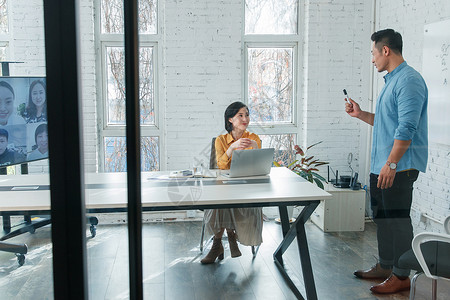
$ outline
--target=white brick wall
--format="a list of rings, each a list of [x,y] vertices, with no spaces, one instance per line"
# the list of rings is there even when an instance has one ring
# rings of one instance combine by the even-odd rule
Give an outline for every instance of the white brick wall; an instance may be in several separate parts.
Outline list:
[[[370,54],[371,10],[370,1],[361,1],[348,0],[344,1],[306,1],[305,12],[309,17],[308,48],[308,70],[305,78],[308,92],[306,99],[301,99],[307,102],[307,145],[320,140],[324,141],[321,145],[314,149],[314,154],[321,158],[330,162],[330,166],[335,170],[339,170],[340,174],[351,174],[347,162],[348,153],[353,153],[352,168],[359,173],[360,179],[363,183],[368,172],[365,170],[366,134],[367,127],[347,115],[344,110],[344,100],[343,89],[345,88],[353,99],[360,101],[362,106],[368,107]]]
[[[223,113],[227,105],[234,101],[242,100],[242,57],[241,52],[242,4],[241,0],[218,1],[181,1],[167,0],[165,5],[164,73],[165,105],[166,111],[165,120],[167,169],[187,168],[195,156],[209,162],[209,149],[212,137],[216,136],[223,131]],[[208,149],[206,155],[204,149]]]
[[[404,43],[403,52],[405,59],[408,63],[420,72],[422,68],[423,44],[423,29],[425,24],[433,23],[450,18],[450,1],[444,0],[431,0],[427,1],[415,0],[394,1],[386,0],[378,0],[377,15],[377,21],[376,25],[377,29],[388,28],[392,28],[398,31],[402,34]],[[415,185],[413,204],[413,210],[411,214],[416,232],[425,231],[438,231],[443,232],[443,226],[434,220],[443,221],[446,216],[450,215],[450,145],[429,144],[429,157],[427,171],[425,174],[421,173]],[[422,212],[431,218],[420,218]],[[382,80],[380,76],[378,80]]]

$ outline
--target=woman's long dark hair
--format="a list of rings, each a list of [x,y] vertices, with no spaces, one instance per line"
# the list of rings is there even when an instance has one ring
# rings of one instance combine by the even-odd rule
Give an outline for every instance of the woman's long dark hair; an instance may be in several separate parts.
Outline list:
[[[29,97],[26,109],[27,114],[29,118],[37,117],[37,109],[35,104],[33,103],[32,98],[32,91],[34,87],[38,84],[40,84],[44,89],[46,95],[46,87],[45,83],[41,80],[36,80],[32,82],[29,89]],[[46,98],[42,113],[42,115],[46,115],[46,109],[47,111],[46,103],[47,99]]]
[[[239,101],[238,101],[229,105],[225,111],[224,115],[225,121],[225,128],[228,133],[231,133],[232,129],[233,131],[233,127],[232,125],[229,121],[229,118],[233,118],[239,111],[240,109],[244,107],[248,109],[247,105]]]

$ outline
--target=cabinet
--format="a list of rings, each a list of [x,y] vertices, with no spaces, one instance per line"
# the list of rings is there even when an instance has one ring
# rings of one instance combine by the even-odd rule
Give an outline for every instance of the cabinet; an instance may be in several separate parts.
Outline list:
[[[311,221],[325,232],[354,231],[364,231],[365,217],[365,190],[360,189],[355,191],[350,189],[336,188],[330,184],[325,185],[325,190],[334,196],[332,199],[322,200],[319,205],[311,216]]]

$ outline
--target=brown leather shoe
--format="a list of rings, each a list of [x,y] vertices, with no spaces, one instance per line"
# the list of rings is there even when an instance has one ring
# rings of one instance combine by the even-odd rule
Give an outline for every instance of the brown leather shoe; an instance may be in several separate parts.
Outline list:
[[[366,279],[385,279],[389,277],[391,275],[392,271],[391,269],[385,269],[381,267],[379,263],[367,270],[358,270],[354,272],[354,275],[359,278]]]
[[[391,294],[410,289],[410,279],[408,276],[407,278],[403,280],[399,279],[396,275],[392,274],[391,276],[382,283],[371,287],[370,289],[373,293],[386,294]]]

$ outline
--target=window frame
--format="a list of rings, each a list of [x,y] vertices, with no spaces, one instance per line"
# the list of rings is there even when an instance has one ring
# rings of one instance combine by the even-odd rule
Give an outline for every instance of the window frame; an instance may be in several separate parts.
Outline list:
[[[7,10],[7,33],[0,33],[0,47],[5,48],[5,61],[9,61],[13,60],[9,57],[10,51],[9,53],[11,41],[11,17],[10,19],[11,13],[11,8],[10,1],[6,0]],[[3,73],[2,76],[4,76]]]
[[[307,87],[303,84],[304,70],[303,66],[305,63],[303,57],[304,33],[308,28],[300,28],[301,20],[304,20],[304,9],[299,0],[297,6],[297,34],[245,34],[245,8],[246,2],[243,0],[242,27],[242,42],[243,64],[242,66],[243,74],[242,95],[244,95],[244,103],[249,104],[248,89],[248,48],[265,48],[288,47],[293,47],[293,68],[292,72],[293,80],[293,95],[292,122],[289,124],[249,124],[249,130],[257,133],[266,135],[277,134],[295,134],[297,143],[303,135],[303,124],[302,120],[303,116],[306,111],[303,107],[304,103],[303,95],[304,91]]]
[[[292,59],[292,80],[293,84],[292,103],[292,119],[290,123],[284,123],[262,124],[253,125],[250,123],[249,127],[252,128],[256,126],[264,130],[264,134],[290,134],[294,133],[297,134],[298,120],[298,105],[297,101],[298,97],[298,67],[297,69],[298,61],[298,47],[297,43],[293,42],[246,42],[244,48],[244,65],[244,87],[245,103],[249,105],[248,82],[248,48],[262,48],[266,49],[275,48],[291,48],[293,56]]]
[[[95,7],[95,25],[96,63],[97,77],[97,116],[98,138],[97,142],[98,156],[98,161],[97,165],[99,172],[105,172],[105,146],[104,139],[110,137],[125,137],[126,125],[114,124],[108,125],[107,114],[107,64],[106,49],[109,47],[124,47],[124,34],[110,33],[102,33],[101,22],[101,8],[102,0],[96,0]],[[162,55],[162,31],[161,24],[163,24],[161,2],[162,1],[156,0],[157,6],[156,15],[157,13],[157,32],[153,34],[139,34],[139,47],[153,47],[152,51],[153,71],[154,71],[153,78],[154,98],[153,100],[155,116],[155,123],[151,125],[141,125],[141,137],[158,137],[158,147],[159,165],[160,169],[166,164],[165,160],[162,156],[164,144],[164,135],[162,131],[163,125],[164,106],[160,102],[160,97],[163,93],[160,78],[162,68],[160,56]]]

